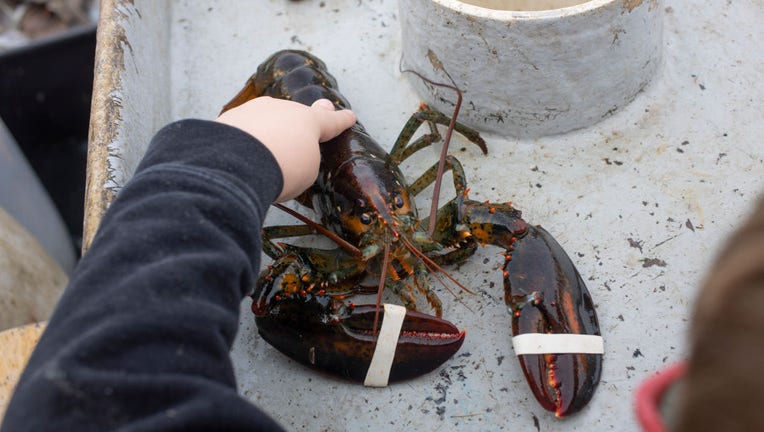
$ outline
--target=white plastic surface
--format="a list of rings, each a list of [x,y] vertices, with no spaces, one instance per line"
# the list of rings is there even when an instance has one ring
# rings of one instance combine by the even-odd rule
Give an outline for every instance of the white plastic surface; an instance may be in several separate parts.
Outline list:
[[[648,375],[686,355],[685,339],[693,298],[712,258],[764,187],[764,145],[762,77],[764,54],[761,28],[764,12],[757,0],[711,3],[665,0],[664,57],[653,81],[627,106],[594,127],[560,136],[521,141],[487,134],[489,157],[458,138],[451,147],[465,167],[473,199],[514,202],[528,221],[545,226],[573,258],[595,301],[606,346],[602,381],[590,405],[576,416],[561,421],[540,408],[529,390],[513,352],[499,268],[504,259],[495,248],[480,249],[470,261],[449,270],[478,294],[458,293],[458,301],[439,287],[445,317],[466,330],[466,341],[457,355],[431,374],[381,389],[369,389],[309,371],[280,354],[257,335],[247,299],[243,304],[239,337],[232,353],[241,394],[276,417],[289,430],[333,431],[400,430],[521,431],[625,431],[637,429],[632,409],[633,389]],[[123,6],[126,43],[121,87],[113,91],[121,111],[119,142],[112,144],[112,181],[103,187],[118,188],[131,175],[151,135],[167,121],[187,117],[213,118],[268,55],[282,47],[309,50],[324,60],[368,131],[388,149],[419,100],[408,81],[397,72],[401,46],[398,8],[395,0],[280,0],[172,1],[136,0]],[[438,149],[422,152],[401,167],[411,180],[436,161]],[[272,211],[270,223],[290,223],[289,217]],[[450,189],[445,186],[441,194],[447,200]]]

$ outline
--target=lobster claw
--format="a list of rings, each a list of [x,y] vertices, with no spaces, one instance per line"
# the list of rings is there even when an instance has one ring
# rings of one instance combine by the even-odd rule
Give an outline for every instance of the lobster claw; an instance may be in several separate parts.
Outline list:
[[[554,238],[543,228],[529,225],[525,233],[515,241],[511,257],[505,264],[505,299],[512,311],[512,328],[514,336],[530,333],[601,335],[592,299],[583,280],[568,256]],[[555,413],[556,417],[563,417],[581,410],[591,399],[600,379],[602,367],[602,354],[566,353],[549,353],[545,354],[520,354],[518,358],[527,380],[538,402],[546,409]]]
[[[377,309],[375,305],[354,305],[345,301],[345,296],[354,293],[352,285],[358,277],[350,277],[330,286],[325,283],[319,284],[327,289],[319,289],[305,282],[313,279],[325,269],[316,269],[317,259],[309,265],[306,255],[293,248],[260,276],[254,293],[252,307],[259,333],[266,341],[284,354],[306,366],[348,379],[363,382],[373,358],[378,336],[373,330]],[[459,350],[466,335],[448,321],[415,311],[406,311],[396,347],[388,380],[392,382],[420,376],[437,368]],[[312,258],[320,252],[312,248]],[[380,314],[381,322],[384,326],[384,316]]]
[[[277,300],[265,314],[256,314],[256,321],[259,332],[265,340],[284,354],[306,366],[355,381],[363,382],[375,351],[377,336],[371,333],[376,309],[376,305],[339,306],[339,310],[334,310],[337,306],[331,297],[308,294],[304,296],[297,295]],[[419,376],[434,370],[456,353],[463,343],[465,334],[448,321],[414,311],[406,311],[388,381],[399,381]]]

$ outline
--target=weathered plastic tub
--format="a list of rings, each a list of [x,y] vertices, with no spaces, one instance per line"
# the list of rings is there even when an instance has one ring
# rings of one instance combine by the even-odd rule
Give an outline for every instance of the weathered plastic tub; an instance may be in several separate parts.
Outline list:
[[[495,249],[482,249],[467,263],[452,270],[456,277],[471,284],[478,295],[459,294],[461,303],[443,291],[446,317],[467,330],[467,339],[460,353],[436,372],[409,382],[372,390],[310,372],[279,354],[257,336],[247,300],[243,301],[240,333],[232,354],[241,394],[272,414],[290,430],[490,430],[600,431],[637,429],[632,409],[633,391],[645,377],[686,355],[684,335],[695,290],[715,252],[764,186],[761,73],[764,55],[755,36],[764,12],[751,3],[735,2],[713,6],[666,0],[664,59],[653,80],[629,105],[594,126],[558,136],[535,139],[506,139],[486,134],[490,154],[487,158],[459,139],[451,147],[465,167],[473,198],[515,202],[528,220],[545,226],[574,258],[596,303],[606,345],[602,382],[590,405],[576,416],[560,422],[541,409],[533,399],[513,355],[498,269],[502,258]],[[324,59],[367,129],[388,149],[419,99],[408,79],[398,73],[401,47],[398,4],[392,0],[312,2],[231,0],[219,3],[139,0],[103,0],[91,132],[86,233],[89,239],[109,202],[131,175],[153,133],[169,121],[186,117],[213,118],[266,56],[281,48],[307,49]],[[423,152],[402,167],[411,179],[435,162],[436,152]],[[291,221],[275,212],[269,216],[274,224]]]
[[[400,0],[404,67],[424,71],[437,81],[453,80],[463,93],[466,109],[461,119],[470,126],[508,136],[535,137],[561,133],[593,125],[630,103],[649,82],[659,67],[662,46],[663,0],[641,1],[603,0],[549,0],[545,1],[509,0]],[[450,110],[457,98],[453,93],[424,83],[412,77],[415,88],[431,104],[441,110]],[[440,68],[432,71],[431,58],[437,56]]]

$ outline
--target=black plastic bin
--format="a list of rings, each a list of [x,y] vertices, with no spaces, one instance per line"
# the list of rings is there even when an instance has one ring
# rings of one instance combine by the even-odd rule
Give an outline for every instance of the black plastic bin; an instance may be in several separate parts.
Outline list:
[[[23,47],[0,53],[0,117],[4,122],[47,190],[66,224],[78,254],[81,247],[86,171],[87,139],[92,89],[96,32],[95,25],[71,30],[64,34],[35,41]]]

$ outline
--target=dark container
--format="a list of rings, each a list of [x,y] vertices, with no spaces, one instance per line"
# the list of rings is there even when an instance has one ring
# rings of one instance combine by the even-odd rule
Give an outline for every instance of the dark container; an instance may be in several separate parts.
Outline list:
[[[73,29],[63,34],[41,39],[19,48],[0,53],[0,117],[4,122],[51,197],[66,224],[78,253],[81,248],[86,172],[87,141],[92,89],[96,36],[96,26],[89,26]]]

